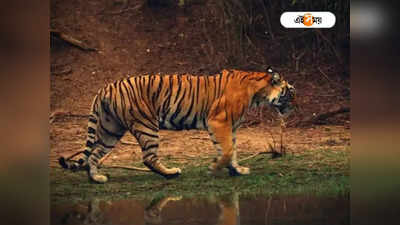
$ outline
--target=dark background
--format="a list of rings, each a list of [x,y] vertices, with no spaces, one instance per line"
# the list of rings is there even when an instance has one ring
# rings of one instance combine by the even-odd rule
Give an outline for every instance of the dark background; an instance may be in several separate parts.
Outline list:
[[[217,0],[186,0],[183,5],[179,5],[179,1],[113,0],[66,1],[52,0],[50,6],[50,28],[53,32],[50,39],[51,43],[51,95],[50,108],[51,112],[63,111],[73,114],[87,114],[93,97],[105,84],[124,77],[142,74],[170,74],[174,73],[207,74],[214,74],[224,69],[236,69],[256,71],[264,71],[269,66],[282,73],[284,78],[296,86],[300,111],[288,119],[288,126],[311,125],[308,121],[314,117],[328,112],[348,108],[350,104],[349,59],[349,1],[311,1]],[[280,15],[285,11],[308,11],[332,11],[337,17],[336,25],[330,29],[286,29],[280,25]],[[344,125],[349,126],[349,113],[342,113],[314,123]],[[255,111],[250,113],[249,119],[257,122],[274,122],[274,116],[267,110]],[[60,33],[81,41],[83,45],[96,49],[98,51],[86,51],[71,45],[60,37]]]

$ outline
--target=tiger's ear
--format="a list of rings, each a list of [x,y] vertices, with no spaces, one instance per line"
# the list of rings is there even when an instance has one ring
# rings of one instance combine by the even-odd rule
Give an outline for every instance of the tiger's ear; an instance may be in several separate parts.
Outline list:
[[[280,73],[274,72],[272,75],[271,81],[272,85],[276,85],[280,84],[281,80],[281,76],[278,74]]]
[[[272,74],[273,72],[273,71],[271,66],[267,66],[269,67],[266,69],[267,72]]]

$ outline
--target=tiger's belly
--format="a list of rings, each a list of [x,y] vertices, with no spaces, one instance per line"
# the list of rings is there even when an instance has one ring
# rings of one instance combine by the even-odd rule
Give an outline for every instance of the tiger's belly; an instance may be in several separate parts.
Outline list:
[[[168,119],[164,119],[160,117],[159,124],[160,129],[169,130],[187,130],[196,129],[203,130],[207,128],[206,119],[204,118],[199,118],[196,116],[192,118]]]

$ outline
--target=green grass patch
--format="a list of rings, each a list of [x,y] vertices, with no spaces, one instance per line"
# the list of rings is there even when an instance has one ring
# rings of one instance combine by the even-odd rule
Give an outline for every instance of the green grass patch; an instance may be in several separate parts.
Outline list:
[[[50,189],[52,202],[76,201],[87,200],[94,197],[104,199],[139,198],[147,199],[159,196],[175,196],[180,195],[184,197],[215,195],[222,195],[235,192],[246,195],[302,195],[307,194],[327,196],[347,195],[350,190],[349,178],[350,168],[349,159],[350,155],[349,151],[321,150],[314,150],[301,153],[289,154],[284,157],[272,159],[267,155],[260,155],[241,163],[241,165],[251,167],[251,175],[236,177],[229,177],[227,170],[216,176],[212,176],[207,173],[207,168],[211,160],[194,160],[193,164],[179,165],[168,159],[163,160],[167,166],[177,166],[183,168],[182,176],[168,181],[157,174],[120,169],[101,168],[102,173],[109,174],[110,178],[106,184],[96,184],[89,182],[86,172],[72,172],[56,168],[52,168],[50,172]],[[202,166],[193,166],[198,164]]]

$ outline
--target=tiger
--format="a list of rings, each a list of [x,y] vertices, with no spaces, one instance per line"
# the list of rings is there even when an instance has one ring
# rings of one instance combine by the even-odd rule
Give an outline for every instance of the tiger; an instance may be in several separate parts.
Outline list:
[[[224,69],[220,73],[213,75],[192,75],[188,74],[178,75],[150,75],[134,76],[118,80],[100,89],[94,98],[91,107],[91,112],[89,116],[86,145],[83,156],[77,161],[69,161],[60,156],[59,162],[63,168],[73,170],[85,169],[88,173],[90,180],[96,183],[104,183],[108,181],[108,177],[100,173],[98,167],[99,161],[109,152],[124,135],[128,131],[135,137],[141,148],[143,164],[152,171],[168,179],[175,178],[181,174],[181,168],[168,168],[162,163],[157,154],[159,146],[159,130],[165,129],[169,130],[196,129],[208,131],[211,140],[217,151],[217,156],[208,168],[209,173],[216,174],[224,168],[228,169],[229,175],[236,176],[250,174],[250,168],[238,165],[236,147],[236,131],[244,120],[245,114],[249,109],[265,105],[269,105],[281,115],[288,115],[295,107],[295,88],[291,85],[276,71],[269,67],[263,72],[256,72]]]

